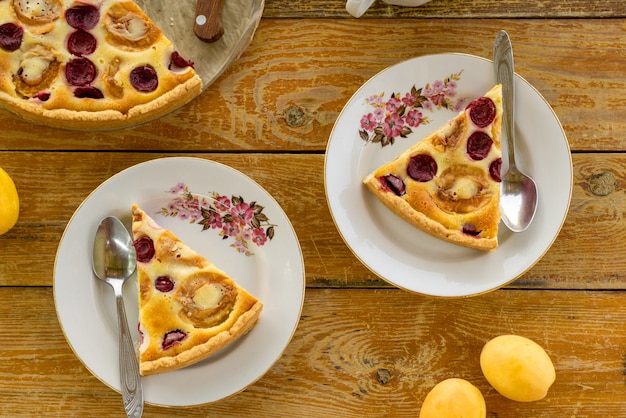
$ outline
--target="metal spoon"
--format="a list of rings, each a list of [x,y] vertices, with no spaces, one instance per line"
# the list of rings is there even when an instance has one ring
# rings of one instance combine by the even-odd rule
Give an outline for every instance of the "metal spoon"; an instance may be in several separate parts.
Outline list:
[[[535,182],[530,177],[518,170],[515,159],[514,114],[515,93],[514,86],[514,66],[511,42],[507,32],[502,30],[498,33],[494,45],[494,58],[495,74],[497,82],[502,84],[503,96],[503,118],[504,132],[507,139],[509,167],[507,173],[502,177],[500,203],[503,223],[513,232],[522,232],[530,225],[535,215],[538,195]]]
[[[122,297],[122,290],[125,280],[132,275],[136,268],[136,257],[131,236],[125,227],[118,218],[110,216],[103,219],[98,227],[94,241],[92,265],[95,275],[113,288],[116,299],[119,335],[119,359],[121,390],[127,417],[137,418],[141,417],[143,410],[143,391],[140,379],[138,363],[128,325]]]

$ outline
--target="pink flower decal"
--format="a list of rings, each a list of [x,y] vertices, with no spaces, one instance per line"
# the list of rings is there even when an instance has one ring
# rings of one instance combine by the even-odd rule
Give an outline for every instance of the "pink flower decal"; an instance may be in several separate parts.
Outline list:
[[[234,221],[241,225],[245,225],[249,223],[252,219],[254,215],[254,209],[250,207],[246,202],[240,201],[242,202],[235,206],[231,211]]]
[[[404,119],[396,113],[390,113],[385,119],[382,125],[384,135],[388,137],[392,137],[401,136],[403,132]]]
[[[361,119],[361,128],[367,131],[371,131],[372,130],[376,127],[377,123],[376,118],[373,113],[368,113],[370,114],[364,115]]]
[[[457,82],[460,78],[461,72],[453,74],[443,80],[438,80],[419,89],[413,86],[410,91],[404,94],[393,92],[388,100],[384,100],[385,93],[373,95],[366,99],[366,103],[372,107],[371,111],[361,117],[359,135],[366,142],[380,143],[381,146],[392,145],[398,137],[405,138],[412,132],[412,128],[416,128],[422,124],[430,123],[428,117],[423,115],[423,111],[433,111],[439,109],[448,109],[459,112],[463,107],[465,99],[453,100],[456,96]]]
[[[258,245],[264,245],[268,238],[264,229],[260,228],[257,228],[253,230],[251,240],[254,242]]]
[[[405,121],[409,126],[413,127],[417,127],[421,124],[422,124],[424,119],[422,114],[419,110],[415,109],[414,109],[410,111],[409,111],[406,116]]]
[[[262,246],[269,240],[273,239],[275,232],[275,225],[271,224],[267,216],[263,213],[264,207],[255,202],[248,203],[240,196],[233,196],[229,197],[212,192],[210,197],[206,197],[192,194],[184,183],[179,183],[167,192],[177,195],[159,213],[165,216],[173,217],[190,222],[202,225],[202,231],[211,229],[216,230],[224,240],[232,238],[235,242],[229,245],[237,251],[246,255],[252,255],[251,245]]]

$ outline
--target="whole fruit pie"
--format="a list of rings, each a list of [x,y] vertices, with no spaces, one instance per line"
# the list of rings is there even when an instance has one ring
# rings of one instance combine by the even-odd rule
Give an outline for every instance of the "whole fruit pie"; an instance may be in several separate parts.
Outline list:
[[[501,144],[502,94],[500,85],[496,85],[482,97],[471,102],[466,108],[440,128],[412,146],[392,161],[384,164],[365,177],[363,182],[372,193],[393,212],[414,226],[434,236],[456,244],[486,251],[491,251],[498,247],[498,226],[501,219],[499,210],[502,154]]]
[[[201,90],[201,80],[194,70],[192,62],[183,58],[161,31],[132,0],[0,0],[0,105],[32,121],[60,127],[85,129],[121,127],[147,121],[164,114],[194,98]]]

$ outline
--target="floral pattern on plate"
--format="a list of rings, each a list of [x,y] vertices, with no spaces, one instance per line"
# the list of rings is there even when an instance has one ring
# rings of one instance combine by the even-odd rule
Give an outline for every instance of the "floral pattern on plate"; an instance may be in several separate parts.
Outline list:
[[[234,241],[230,246],[239,252],[248,256],[255,254],[251,250],[251,245],[262,246],[269,240],[273,239],[276,225],[270,223],[268,217],[263,213],[264,207],[255,202],[248,203],[240,196],[234,196],[228,197],[213,191],[209,197],[199,195],[191,193],[185,183],[178,183],[167,192],[176,195],[159,213],[165,216],[173,217],[202,225],[202,232],[211,229],[220,231],[217,233],[225,240],[233,237]]]
[[[444,79],[428,83],[422,88],[413,87],[404,95],[400,92],[394,93],[385,101],[385,93],[375,94],[365,99],[366,103],[374,109],[361,117],[359,135],[365,142],[380,143],[382,147],[394,144],[397,137],[406,138],[416,128],[421,125],[430,123],[429,118],[422,112],[443,109],[460,111],[468,99],[462,98],[455,100],[457,93],[457,83],[460,79],[462,71],[452,74]]]

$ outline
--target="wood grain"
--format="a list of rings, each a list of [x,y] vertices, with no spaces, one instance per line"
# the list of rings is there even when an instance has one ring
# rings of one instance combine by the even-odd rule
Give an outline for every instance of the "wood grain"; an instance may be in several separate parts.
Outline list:
[[[626,308],[620,292],[588,292],[558,291],[503,290],[471,299],[445,300],[420,297],[396,289],[339,291],[309,288],[298,329],[283,355],[264,377],[237,396],[211,405],[187,409],[167,409],[148,405],[143,417],[314,417],[415,417],[426,394],[437,382],[449,377],[465,378],[477,386],[486,398],[488,417],[549,417],[564,416],[593,417],[622,416],[626,394],[624,372]],[[0,348],[0,390],[3,394],[0,416],[28,417],[36,404],[44,416],[79,416],[118,417],[123,415],[120,396],[91,375],[75,356],[66,342],[56,319],[52,291],[48,288],[0,288],[0,328],[6,333]],[[483,345],[491,338],[507,332],[523,335],[541,344],[552,358],[557,372],[556,382],[544,400],[533,403],[517,403],[498,396],[481,374],[478,358]]]
[[[305,260],[307,285],[311,287],[379,287],[387,285],[361,264],[344,243],[332,219],[324,194],[324,156],[315,154],[176,154],[97,152],[0,152],[0,164],[13,178],[21,198],[20,218],[15,228],[0,237],[0,246],[3,252],[0,267],[0,285],[19,286],[50,286],[52,282],[52,269],[57,246],[67,223],[78,206],[99,184],[125,168],[150,159],[172,155],[187,155],[214,160],[228,165],[247,174],[273,195],[291,220],[300,241]],[[626,195],[626,155],[619,153],[598,154],[597,153],[574,154],[574,184],[570,210],[561,232],[551,248],[540,262],[510,286],[522,288],[604,289],[626,289],[626,248],[623,244],[623,237],[626,233]],[[615,181],[606,195],[595,195],[590,188],[591,178],[602,173]]]
[[[556,0],[538,1],[516,0],[502,0],[495,3],[490,0],[434,0],[419,7],[403,7],[390,5],[382,1],[378,0],[361,19],[376,18],[382,17],[395,19],[401,17],[424,18],[470,18],[475,17],[486,18],[524,18],[535,17],[539,18],[622,17],[626,16],[626,6],[622,0],[606,0],[596,1],[592,4],[586,0]],[[345,0],[265,0],[264,18],[289,18],[296,17],[319,18],[337,17],[352,18],[345,10]]]
[[[529,19],[525,20],[473,19],[396,19],[392,20],[284,19],[263,19],[251,46],[209,89],[188,105],[161,119],[132,129],[100,132],[77,132],[43,127],[36,129],[5,111],[0,111],[0,142],[4,150],[110,150],[181,152],[236,151],[323,152],[336,119],[345,104],[360,86],[384,68],[416,56],[446,52],[470,53],[490,59],[494,36],[501,28],[509,31],[513,44],[517,71],[542,94],[561,120],[573,151],[618,151],[626,148],[626,138],[620,133],[626,131],[626,103],[621,92],[626,91],[624,22],[619,19]]]
[[[488,417],[625,417],[626,376],[626,248],[622,242],[626,231],[626,101],[623,96],[626,89],[626,1],[549,0],[534,2],[523,0],[434,0],[419,8],[392,7],[380,0],[359,20],[347,15],[344,0],[266,0],[263,19],[249,48],[205,93],[172,114],[141,126],[117,131],[81,132],[34,126],[0,109],[0,165],[15,179],[22,208],[17,226],[0,237],[0,358],[0,417],[124,416],[120,395],[91,375],[66,342],[56,316],[52,286],[55,254],[64,230],[77,207],[99,184],[125,168],[154,158],[183,155],[215,160],[244,172],[272,194],[288,215],[301,243],[306,269],[306,296],[299,326],[282,356],[261,379],[235,397],[202,407],[169,409],[148,405],[143,417],[415,417],[428,390],[447,377],[462,377],[475,384],[486,397]],[[363,83],[385,68],[415,56],[456,52],[490,58],[495,34],[505,28],[512,38],[517,72],[542,94],[561,121],[572,151],[574,182],[569,213],[553,246],[535,266],[504,289],[468,299],[431,299],[393,288],[368,270],[349,250],[333,222],[324,193],[324,154],[332,127],[346,102]],[[490,338],[507,333],[523,334],[544,346],[554,361],[558,377],[545,400],[519,404],[501,397],[483,378],[478,361],[481,348]]]

